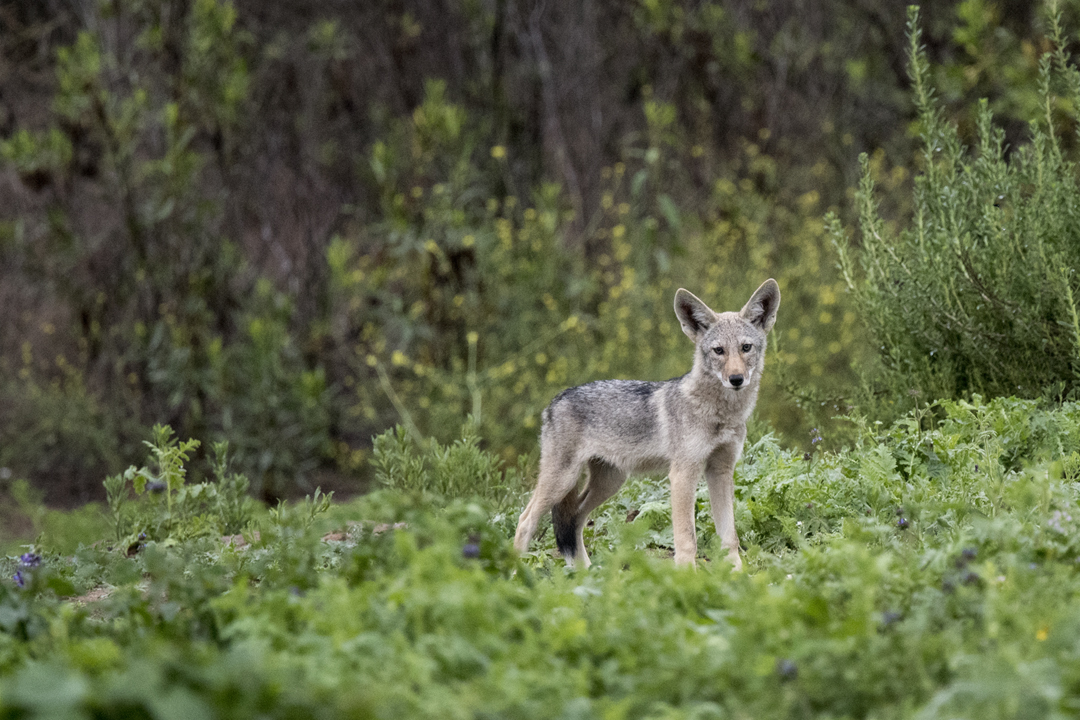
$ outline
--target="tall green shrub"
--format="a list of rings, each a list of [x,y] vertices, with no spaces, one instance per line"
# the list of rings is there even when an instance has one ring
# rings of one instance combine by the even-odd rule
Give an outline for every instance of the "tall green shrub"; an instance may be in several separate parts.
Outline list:
[[[957,128],[945,119],[930,82],[930,66],[922,44],[917,9],[909,10],[910,68],[922,147],[913,188],[913,215],[898,231],[881,215],[867,156],[861,156],[862,178],[856,197],[860,228],[858,243],[849,242],[834,215],[828,219],[847,285],[880,350],[883,382],[890,388],[910,390],[909,396],[952,397],[968,394],[1036,396],[1049,392],[1059,395],[1074,393],[1080,384],[1080,292],[1080,189],[1076,165],[1069,156],[1073,140],[1056,129],[1076,125],[1080,108],[1080,72],[1066,60],[1059,16],[1051,9],[1052,49],[1040,59],[1039,82],[1042,116],[1030,120],[1030,141],[1012,149],[1005,144],[1003,131],[995,126],[986,100],[980,103],[974,147],[966,147]]]
[[[258,275],[237,238],[227,238],[233,166],[249,132],[250,79],[245,52],[249,39],[236,25],[237,11],[228,0],[200,0],[174,8],[125,0],[100,4],[99,18],[56,54],[56,91],[46,129],[21,129],[0,142],[0,169],[14,169],[28,186],[38,188],[39,214],[0,249],[0,258],[21,270],[18,280],[44,287],[40,310],[53,317],[41,334],[56,337],[52,346],[30,338],[23,341],[22,367],[0,367],[0,399],[9,399],[0,415],[0,459],[20,471],[64,481],[84,468],[116,467],[118,459],[132,459],[139,422],[169,424],[208,447],[211,439],[231,438],[238,467],[252,477],[252,491],[270,497],[286,493],[330,453],[329,391],[321,366],[304,354],[304,336],[293,328],[293,307],[288,296]],[[95,430],[103,425],[127,437],[111,441]],[[25,437],[42,438],[42,445],[26,445]],[[43,453],[51,445],[64,452]]]

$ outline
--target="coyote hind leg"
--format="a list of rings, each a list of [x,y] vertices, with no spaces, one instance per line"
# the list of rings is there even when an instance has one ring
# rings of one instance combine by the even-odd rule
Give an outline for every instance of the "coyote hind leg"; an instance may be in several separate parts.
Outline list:
[[[589,568],[591,562],[583,541],[583,533],[589,514],[618,491],[626,480],[627,474],[614,466],[597,458],[593,458],[588,464],[588,479],[584,491],[578,495],[570,496],[553,508],[553,518],[558,546],[568,564],[572,562],[581,568]]]
[[[576,497],[577,480],[581,470],[581,464],[575,465],[570,458],[562,458],[557,462],[547,459],[542,452],[537,486],[528,504],[521,514],[515,535],[514,546],[518,553],[526,552],[542,518],[558,503],[570,496]]]

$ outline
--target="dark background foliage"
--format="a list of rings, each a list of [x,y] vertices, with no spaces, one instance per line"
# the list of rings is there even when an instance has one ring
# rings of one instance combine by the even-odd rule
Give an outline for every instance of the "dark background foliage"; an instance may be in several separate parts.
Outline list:
[[[373,435],[398,422],[447,439],[471,413],[484,441],[509,460],[534,445],[537,413],[561,387],[609,375],[665,377],[684,371],[687,349],[667,318],[674,288],[686,284],[721,309],[737,306],[765,276],[779,279],[786,299],[761,415],[794,442],[851,401],[867,346],[820,221],[827,209],[850,221],[860,152],[867,151],[886,219],[907,218],[916,110],[909,96],[904,5],[860,0],[697,2],[649,0],[566,3],[514,0],[325,2],[184,0],[175,2],[19,0],[0,2],[0,259],[0,465],[5,477],[28,476],[56,503],[97,498],[102,477],[141,456],[146,426],[166,422],[182,437],[230,440],[235,463],[265,498],[328,484],[359,488]],[[965,141],[976,137],[975,98],[987,97],[1007,149],[1025,142],[1037,95],[1038,56],[1048,48],[1042,12],[1033,2],[934,2],[922,12],[923,39],[946,118]]]

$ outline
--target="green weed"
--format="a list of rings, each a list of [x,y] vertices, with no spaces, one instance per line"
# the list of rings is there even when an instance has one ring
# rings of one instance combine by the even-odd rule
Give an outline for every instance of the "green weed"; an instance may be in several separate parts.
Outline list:
[[[213,467],[216,482],[187,483],[186,478],[192,453],[199,445],[198,440],[179,441],[170,427],[157,425],[152,429],[153,440],[145,442],[150,451],[150,464],[140,468],[132,466],[122,473],[107,478],[104,482],[116,542],[126,547],[134,547],[151,540],[172,542],[189,537],[216,537],[235,534],[246,528],[252,518],[254,501],[247,494],[249,486],[246,476],[229,472],[228,443],[215,443]]]
[[[244,547],[199,533],[197,516],[173,509],[171,541],[150,540],[132,557],[97,546],[60,557],[47,546],[0,562],[8,579],[0,583],[0,712],[6,716],[54,717],[178,711],[233,717],[564,717],[568,716],[857,718],[1015,717],[1020,707],[1039,717],[1068,716],[1077,701],[1080,581],[1080,493],[1068,470],[1080,437],[1080,404],[1049,407],[1028,399],[946,401],[889,426],[856,421],[857,445],[839,452],[816,452],[811,463],[767,434],[748,447],[737,471],[737,524],[745,546],[745,573],[713,560],[706,492],[699,495],[698,532],[705,541],[697,572],[673,567],[666,482],[637,478],[600,510],[586,535],[595,564],[589,572],[564,571],[547,536],[523,559],[510,549],[513,524],[460,475],[498,464],[469,437],[450,447],[414,444],[401,430],[380,439],[379,458],[389,486],[349,503],[332,505],[317,497],[262,519],[260,537]],[[160,430],[152,457],[178,456],[182,446]],[[61,600],[62,595],[93,591],[104,599]]]

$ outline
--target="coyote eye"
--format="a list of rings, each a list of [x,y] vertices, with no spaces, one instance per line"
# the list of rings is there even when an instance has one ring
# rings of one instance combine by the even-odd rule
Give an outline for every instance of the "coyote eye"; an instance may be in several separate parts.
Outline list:
[[[716,347],[714,348],[713,349],[714,353],[718,355],[724,355],[724,348],[722,347]]]
[[[743,353],[748,352],[752,349],[752,345],[748,343],[742,345],[742,349]]]

